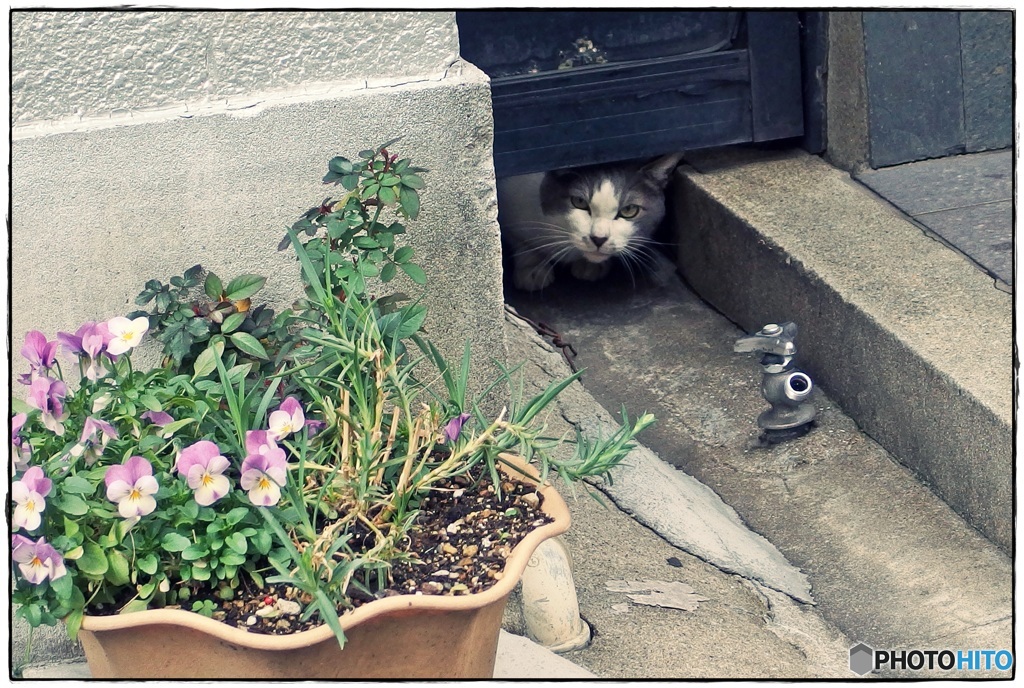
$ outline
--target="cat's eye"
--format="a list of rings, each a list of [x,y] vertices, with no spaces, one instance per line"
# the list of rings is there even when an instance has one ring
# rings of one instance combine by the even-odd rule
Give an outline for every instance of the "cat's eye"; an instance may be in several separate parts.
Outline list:
[[[589,205],[587,201],[583,197],[575,195],[570,196],[570,201],[573,207],[579,209],[589,211]]]
[[[634,204],[630,204],[620,208],[619,213],[619,217],[626,219],[631,219],[635,217],[639,214],[640,210],[639,206]]]

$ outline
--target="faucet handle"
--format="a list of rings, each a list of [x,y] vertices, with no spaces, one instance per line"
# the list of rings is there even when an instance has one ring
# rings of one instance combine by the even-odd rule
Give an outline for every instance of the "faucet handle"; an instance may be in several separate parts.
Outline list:
[[[797,352],[795,342],[798,327],[792,322],[787,322],[780,325],[772,323],[765,325],[758,333],[740,338],[734,343],[734,353],[745,353],[758,352],[786,357],[795,356]]]

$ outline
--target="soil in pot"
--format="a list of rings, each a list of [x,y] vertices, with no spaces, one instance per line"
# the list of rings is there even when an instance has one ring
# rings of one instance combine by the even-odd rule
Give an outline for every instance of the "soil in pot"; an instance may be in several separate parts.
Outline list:
[[[353,594],[352,605],[356,607],[379,598],[405,594],[440,595],[464,595],[487,590],[503,578],[506,560],[514,548],[529,532],[553,520],[540,510],[543,498],[535,485],[508,478],[502,480],[500,495],[488,477],[474,480],[461,476],[449,482],[439,484],[421,504],[419,516],[410,532],[409,552],[414,553],[412,560],[393,563],[391,585],[373,596]],[[237,590],[233,600],[221,600],[210,589],[198,588],[191,599],[211,601],[213,619],[255,633],[281,635],[307,630],[323,623],[316,612],[307,620],[301,620],[302,602],[301,593],[284,585],[258,587],[250,580]],[[104,608],[89,609],[89,614],[104,615],[117,613],[117,609],[109,605]]]

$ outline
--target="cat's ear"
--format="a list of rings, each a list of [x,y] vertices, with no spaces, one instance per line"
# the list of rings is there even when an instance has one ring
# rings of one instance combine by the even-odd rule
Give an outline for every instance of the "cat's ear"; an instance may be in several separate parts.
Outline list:
[[[684,154],[683,152],[678,152],[659,157],[647,163],[641,168],[641,172],[654,182],[661,187],[666,186],[672,172],[682,159]]]

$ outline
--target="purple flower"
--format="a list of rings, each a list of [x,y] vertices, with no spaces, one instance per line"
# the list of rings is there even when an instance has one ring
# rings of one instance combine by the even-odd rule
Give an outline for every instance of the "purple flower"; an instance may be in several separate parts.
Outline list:
[[[100,457],[108,441],[118,437],[116,430],[108,422],[89,417],[85,421],[79,443],[72,447],[70,451],[71,455],[77,457],[84,455],[86,463],[90,465]]]
[[[256,506],[272,506],[279,501],[282,487],[287,479],[287,466],[285,452],[277,446],[273,439],[269,439],[267,431],[249,431],[246,437],[246,446],[249,454],[244,460],[241,467],[241,486],[248,491],[249,500]]]
[[[25,334],[25,343],[21,351],[21,353],[29,362],[33,368],[43,368],[48,369],[53,367],[58,344],[57,340],[48,342],[44,334],[36,330],[32,330]]]
[[[62,556],[41,537],[35,542],[21,535],[12,535],[12,559],[19,563],[19,568],[27,581],[33,584],[40,584],[48,577],[51,581],[62,577],[67,573]]]
[[[463,425],[472,415],[468,413],[462,413],[449,421],[442,432],[445,439],[448,443],[453,443],[459,438]]]
[[[54,366],[58,342],[56,341],[48,342],[44,334],[36,330],[32,330],[25,334],[25,342],[21,350],[21,355],[28,360],[30,367],[30,373],[19,376],[20,381],[24,384],[28,385],[40,375],[46,373]]]
[[[47,428],[59,436],[63,435],[64,429],[60,422],[64,418],[63,400],[66,393],[66,385],[61,381],[38,376],[31,384],[27,403],[41,411],[41,419]]]
[[[122,464],[110,466],[103,477],[107,488],[107,499],[118,504],[119,513],[126,519],[132,519],[147,515],[155,510],[156,502],[153,496],[158,490],[159,486],[153,475],[152,464],[141,456],[133,456]]]
[[[230,465],[227,459],[221,455],[218,446],[209,440],[201,440],[182,450],[176,462],[175,469],[185,477],[190,488],[194,490],[196,502],[202,506],[208,506],[227,494],[230,489],[230,481],[222,474]]]
[[[73,334],[58,332],[57,338],[61,345],[69,352],[77,356],[84,362],[88,363],[85,373],[86,377],[91,380],[96,380],[100,372],[100,355],[106,351],[108,345],[113,337],[108,328],[106,323],[86,322]]]
[[[29,531],[34,530],[41,525],[41,514],[45,509],[45,497],[51,491],[52,481],[46,477],[41,468],[35,466],[28,469],[20,480],[13,482],[11,486],[11,498],[17,505],[14,510],[12,521],[15,526]]]
[[[140,415],[141,419],[150,421],[154,425],[162,427],[174,421],[174,418],[169,414],[163,411],[147,411]]]
[[[28,461],[31,455],[31,445],[27,442],[20,435],[21,430],[27,420],[27,414],[23,413],[17,413],[12,416],[11,421],[11,433],[12,455],[15,459],[14,471],[19,471],[26,467]]]
[[[271,413],[268,422],[269,427],[268,436],[275,441],[283,438],[303,428],[305,424],[305,419],[301,404],[293,397],[289,396],[282,403],[278,409]]]

